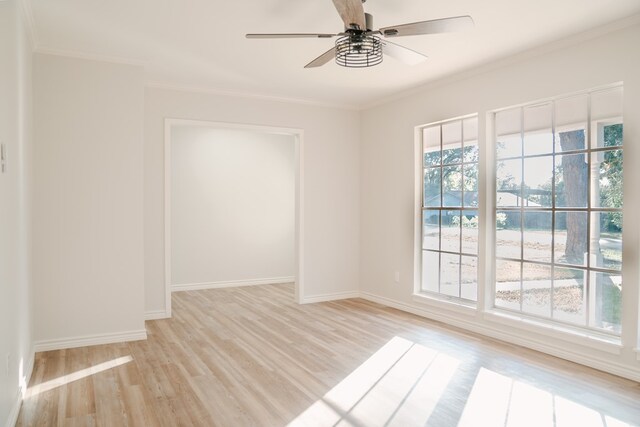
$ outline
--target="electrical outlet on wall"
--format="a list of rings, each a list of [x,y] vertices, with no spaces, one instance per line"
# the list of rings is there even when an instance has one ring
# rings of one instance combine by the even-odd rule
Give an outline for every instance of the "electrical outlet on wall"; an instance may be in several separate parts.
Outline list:
[[[400,282],[400,273],[399,271],[395,271],[394,276],[394,280],[397,284],[398,283]]]

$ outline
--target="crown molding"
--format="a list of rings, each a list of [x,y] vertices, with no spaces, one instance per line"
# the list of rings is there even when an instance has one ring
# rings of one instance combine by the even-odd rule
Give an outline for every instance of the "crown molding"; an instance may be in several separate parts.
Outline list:
[[[575,34],[517,53],[507,55],[496,59],[492,59],[476,65],[472,65],[459,72],[447,77],[437,77],[432,80],[397,93],[360,106],[362,112],[380,106],[411,97],[411,96],[422,93],[498,69],[565,48],[583,43],[587,41],[601,37],[613,32],[622,30],[640,24],[640,14],[635,14],[619,20]]]
[[[203,87],[174,84],[169,82],[151,81],[147,81],[144,87],[158,89],[196,93],[223,96],[284,103],[306,105],[306,106],[346,110],[353,111],[359,111],[360,107],[355,105],[336,103],[330,103],[308,99],[282,96],[261,94],[220,89],[208,87]]]
[[[68,50],[57,49],[41,46],[39,46],[34,49],[34,53],[50,55],[78,59],[116,64],[136,66],[139,67],[145,67],[146,63],[144,61],[136,60],[128,58],[94,54]]]
[[[38,45],[38,38],[37,29],[34,17],[33,10],[31,3],[31,0],[19,0],[19,4],[23,21],[27,30],[28,38],[33,52],[37,49]]]
[[[335,103],[330,103],[308,99],[273,95],[259,94],[206,87],[183,85],[170,82],[152,81],[146,81],[145,87],[185,92],[198,93],[249,99],[296,104],[325,108],[359,111],[359,107],[354,105]],[[48,55],[102,62],[135,66],[145,68],[147,64],[143,61],[133,60],[128,58],[99,55],[75,51],[56,49],[40,46],[34,49],[35,53]]]

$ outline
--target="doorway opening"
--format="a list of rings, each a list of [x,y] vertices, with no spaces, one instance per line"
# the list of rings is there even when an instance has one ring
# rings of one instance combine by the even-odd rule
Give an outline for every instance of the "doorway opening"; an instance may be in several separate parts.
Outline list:
[[[179,119],[165,119],[165,309],[167,318],[171,316],[171,292],[176,291],[291,282],[295,282],[295,300],[301,304],[303,292],[303,170],[302,166],[303,130],[297,129]]]

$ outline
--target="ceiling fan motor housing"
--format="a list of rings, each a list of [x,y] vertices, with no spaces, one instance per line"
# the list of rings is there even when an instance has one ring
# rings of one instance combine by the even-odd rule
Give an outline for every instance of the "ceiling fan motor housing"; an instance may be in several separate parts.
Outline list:
[[[336,44],[336,63],[342,66],[352,68],[365,68],[380,64],[383,60],[382,43],[379,37],[372,35],[373,19],[372,15],[365,13],[367,30],[345,29],[346,35],[337,39]]]

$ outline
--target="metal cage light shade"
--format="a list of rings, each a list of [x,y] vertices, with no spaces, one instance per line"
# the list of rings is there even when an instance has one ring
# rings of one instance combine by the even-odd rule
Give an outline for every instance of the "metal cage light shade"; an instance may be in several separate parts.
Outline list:
[[[382,43],[378,37],[368,34],[351,34],[337,39],[336,44],[336,63],[341,66],[355,68],[362,68],[374,66],[379,64],[383,61]]]

